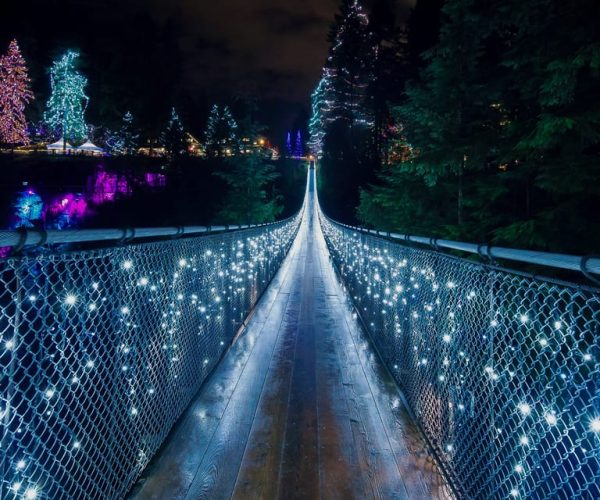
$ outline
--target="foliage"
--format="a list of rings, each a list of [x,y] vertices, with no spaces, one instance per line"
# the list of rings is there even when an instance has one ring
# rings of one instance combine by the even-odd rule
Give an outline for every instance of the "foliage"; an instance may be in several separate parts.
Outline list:
[[[174,107],[172,108],[169,122],[161,135],[161,141],[167,153],[171,157],[178,157],[186,153],[187,149],[187,140],[185,131],[182,123]]]
[[[11,40],[7,54],[0,56],[0,142],[12,145],[29,144],[30,140],[24,111],[27,104],[35,98],[30,89],[30,81],[27,68],[16,40]]]
[[[215,104],[211,110],[207,125],[205,137],[205,148],[209,156],[227,156],[239,153],[238,125],[232,115],[228,106],[223,106],[222,108]]]
[[[76,63],[80,53],[69,50],[61,58],[54,62],[50,71],[51,85],[51,94],[44,115],[45,122],[51,127],[59,130],[65,141],[83,141],[87,135],[87,129],[84,117],[85,110],[89,100],[85,93],[85,88],[88,80],[76,70]]]
[[[278,176],[273,165],[267,163],[257,155],[244,155],[227,160],[228,169],[216,174],[227,183],[227,191],[218,218],[222,223],[233,224],[255,224],[275,221],[283,209],[278,197],[269,192],[269,188]]]
[[[446,3],[442,10],[438,43],[425,52],[419,73],[413,72],[402,103],[394,112],[403,132],[392,148],[408,147],[410,155],[397,155],[393,164],[382,168],[378,181],[362,193],[357,214],[363,222],[376,227],[509,245],[577,253],[596,252],[600,245],[600,230],[597,209],[600,198],[600,75],[600,35],[597,29],[600,7],[595,1],[560,2],[553,0],[486,2],[457,0]],[[408,38],[411,45],[424,44],[413,34]],[[456,204],[457,210],[449,209],[448,200]],[[414,55],[415,47],[409,46],[409,52]]]

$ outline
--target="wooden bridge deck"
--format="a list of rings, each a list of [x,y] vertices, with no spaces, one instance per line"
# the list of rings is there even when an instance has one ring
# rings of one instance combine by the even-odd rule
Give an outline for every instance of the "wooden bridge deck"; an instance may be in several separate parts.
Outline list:
[[[371,347],[363,331],[352,318],[346,295],[336,278],[318,222],[313,194],[309,192],[307,210],[298,236],[284,264],[257,307],[247,327],[203,388],[174,430],[167,444],[148,468],[132,492],[132,497],[140,499],[303,498],[389,498],[411,499],[447,498],[448,494],[419,434],[405,411],[396,386]]]

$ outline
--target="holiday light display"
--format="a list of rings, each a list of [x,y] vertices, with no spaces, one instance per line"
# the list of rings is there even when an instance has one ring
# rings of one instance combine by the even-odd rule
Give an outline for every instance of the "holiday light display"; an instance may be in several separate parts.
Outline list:
[[[238,329],[281,264],[301,222],[298,216],[269,226],[208,236],[34,257],[0,262],[0,283],[6,284],[7,306],[0,308],[0,324],[9,325],[0,332],[0,417],[4,425],[2,445],[3,472],[0,476],[0,492],[8,498],[123,498],[230,345]]]
[[[0,143],[12,145],[28,145],[30,140],[27,123],[24,112],[26,105],[33,100],[34,96],[30,89],[30,82],[25,61],[21,54],[17,41],[11,40],[7,54],[0,57]]]
[[[291,131],[289,131],[287,132],[286,141],[286,153],[288,157],[291,157],[292,155],[292,146]]]
[[[212,108],[208,121],[205,136],[205,147],[209,156],[231,156],[237,154],[240,149],[238,134],[238,125],[231,112],[228,106],[223,106],[222,108],[215,104]]]
[[[439,253],[407,247],[336,224],[322,215],[323,230],[333,259],[352,298],[354,308],[390,370],[460,497],[471,498],[597,498],[600,494],[600,396],[597,385],[600,354],[597,335],[600,328],[600,290],[582,290],[579,286],[557,283],[494,268]]]
[[[166,128],[161,135],[161,140],[168,154],[172,156],[179,156],[187,151],[187,140],[184,127],[174,107],[172,108],[169,122]]]
[[[54,62],[50,71],[51,87],[51,94],[47,104],[47,108],[43,118],[49,126],[59,131],[64,143],[68,141],[82,141],[87,135],[87,128],[84,118],[84,114],[89,100],[85,93],[85,88],[88,80],[77,71],[76,63],[80,53],[73,51],[68,51],[58,60]]]
[[[26,227],[34,227],[36,221],[42,220],[44,216],[44,204],[42,199],[39,194],[32,189],[27,189],[19,194],[16,201],[15,200],[14,209],[15,221],[13,225],[14,228]]]
[[[296,139],[294,149],[294,157],[298,158],[302,158],[304,155],[304,149],[303,144],[302,135],[300,130],[298,130],[296,135]]]
[[[373,127],[374,121],[367,90],[371,80],[371,66],[377,55],[368,24],[368,18],[358,0],[346,0],[342,5],[337,21],[334,42],[323,70],[322,77],[312,95],[312,114],[309,124],[310,139],[308,144],[313,154],[322,155],[323,140],[331,124],[337,121],[343,121],[350,127]]]

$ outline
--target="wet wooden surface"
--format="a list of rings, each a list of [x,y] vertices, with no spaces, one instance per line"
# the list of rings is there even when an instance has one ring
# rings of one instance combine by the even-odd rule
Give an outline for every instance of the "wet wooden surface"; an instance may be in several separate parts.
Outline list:
[[[447,490],[417,431],[402,404],[397,388],[370,345],[365,334],[352,317],[347,298],[334,273],[315,212],[315,201],[311,190],[305,216],[297,239],[287,259],[257,307],[244,332],[197,396],[172,433],[166,445],[145,472],[133,491],[132,497],[140,499],[260,498],[265,499],[361,498],[404,499],[448,498]]]

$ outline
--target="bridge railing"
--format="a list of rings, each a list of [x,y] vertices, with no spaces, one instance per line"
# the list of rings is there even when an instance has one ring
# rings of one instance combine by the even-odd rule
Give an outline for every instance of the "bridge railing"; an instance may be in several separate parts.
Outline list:
[[[600,498],[600,290],[548,280],[407,245],[335,223],[321,214],[322,227],[333,259],[348,290],[356,310],[380,354],[401,389],[407,403],[446,476],[460,498]]]
[[[233,340],[237,331],[281,264],[297,232],[302,213],[282,222],[242,230],[91,250],[23,256],[0,261],[0,498],[123,498],[163,442],[171,428]],[[2,245],[53,243],[160,236],[153,230],[101,232],[24,233],[3,233]],[[209,232],[209,228],[168,229],[174,235]]]

